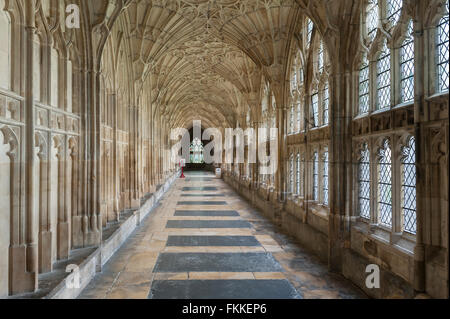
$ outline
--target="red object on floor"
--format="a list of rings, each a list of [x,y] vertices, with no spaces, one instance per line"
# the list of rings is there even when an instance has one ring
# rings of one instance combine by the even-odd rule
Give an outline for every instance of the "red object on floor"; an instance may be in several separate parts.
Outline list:
[[[184,173],[184,167],[181,167],[181,174],[180,178],[185,178]]]

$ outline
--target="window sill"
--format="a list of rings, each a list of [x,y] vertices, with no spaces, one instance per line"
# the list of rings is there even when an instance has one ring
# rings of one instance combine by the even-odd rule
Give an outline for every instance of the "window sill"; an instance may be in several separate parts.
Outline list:
[[[370,115],[367,111],[367,113],[356,115],[358,116],[355,116],[353,120],[359,120],[365,118],[366,118]]]
[[[385,113],[390,111],[392,109],[389,107],[388,107],[378,110],[373,111],[370,115],[377,115]]]
[[[441,103],[448,102],[449,95],[449,91],[445,92],[443,92],[437,93],[428,97],[425,98],[426,101],[429,102]]]
[[[410,102],[406,102],[399,104],[392,108],[394,110],[410,107],[413,107],[414,105],[414,101],[408,101]]]
[[[378,225],[372,225],[367,221],[363,221],[360,219],[352,225],[352,229],[364,234],[380,243],[390,247],[408,256],[413,257],[414,255],[415,240],[412,235],[404,234],[395,234]]]
[[[319,203],[315,201],[311,201],[308,203],[309,209],[310,211],[316,215],[323,218],[328,220],[329,211],[328,207],[324,206],[323,204],[319,204]]]

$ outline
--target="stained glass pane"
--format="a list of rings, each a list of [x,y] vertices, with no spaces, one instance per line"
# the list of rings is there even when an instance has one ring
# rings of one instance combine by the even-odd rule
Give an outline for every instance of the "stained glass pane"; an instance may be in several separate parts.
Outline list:
[[[408,141],[408,145],[403,148],[402,171],[402,211],[403,227],[404,231],[409,233],[416,234],[416,166],[415,143],[415,138],[411,137]]]
[[[314,201],[318,201],[319,199],[319,187],[318,189],[319,181],[319,159],[318,152],[314,152],[313,159],[313,199]]]
[[[329,154],[327,149],[324,153],[323,158],[323,186],[322,184],[323,190],[323,201],[324,205],[328,205],[329,203],[329,155]]]
[[[360,155],[361,155],[359,163],[358,178],[358,185],[359,187],[358,192],[359,214],[362,218],[366,219],[370,219],[370,211],[371,209],[370,200],[370,153],[367,144],[364,144],[363,148]]]
[[[403,0],[388,0],[387,3],[387,19],[391,21],[394,26],[398,21],[400,17],[403,4]]]
[[[391,150],[389,140],[385,140],[383,147],[380,151],[380,159],[378,165],[378,216],[380,224],[388,227],[392,227],[392,173]]]
[[[360,68],[359,77],[359,114],[363,114],[368,112],[369,110],[369,62],[367,61],[367,57],[365,54]]]
[[[441,92],[449,90],[449,72],[450,74],[449,65],[449,14],[448,16],[449,8],[449,1],[447,0],[447,12],[442,19],[441,19],[437,28],[437,46],[436,50],[437,54],[437,63],[438,91]]]
[[[318,106],[319,102],[318,93],[316,93],[312,95],[312,105],[314,121],[314,127],[318,127],[319,125],[319,111]]]
[[[382,52],[379,57],[377,63],[377,109],[382,109],[386,108],[390,106],[391,90],[390,62],[390,51],[387,47],[386,41],[384,41]]]
[[[329,90],[328,83],[327,83],[324,88],[323,93],[323,125],[328,125],[329,123]]]
[[[413,28],[413,24],[412,20],[410,20],[407,31],[406,36],[401,48],[400,58],[401,80],[401,87],[402,93],[401,97],[403,102],[413,101],[414,97],[414,49]]]
[[[378,1],[376,0],[369,0],[368,6],[367,7],[366,20],[366,24],[367,32],[368,36],[371,41],[375,38],[377,29],[378,27],[379,16],[379,12]]]

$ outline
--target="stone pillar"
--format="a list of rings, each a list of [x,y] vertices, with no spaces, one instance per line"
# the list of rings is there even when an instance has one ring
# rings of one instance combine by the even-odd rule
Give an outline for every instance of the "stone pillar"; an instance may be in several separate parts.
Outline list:
[[[25,66],[24,70],[25,82],[25,90],[26,94],[25,99],[25,144],[25,205],[24,222],[13,218],[12,223],[21,223],[13,227],[18,233],[11,233],[10,259],[10,281],[9,286],[11,295],[28,292],[32,292],[36,290],[38,286],[38,239],[37,226],[35,222],[34,193],[35,191],[33,182],[35,166],[35,138],[33,80],[33,54],[34,44],[33,39],[35,31],[35,2],[31,1],[25,8],[25,28],[24,32],[25,40]],[[19,158],[14,159],[20,162]]]
[[[120,217],[120,211],[119,202],[120,198],[119,179],[120,178],[119,173],[119,161],[118,140],[119,136],[118,135],[118,119],[117,100],[117,96],[115,92],[110,95],[111,106],[113,117],[113,142],[112,146],[113,168],[113,193],[114,197],[113,212],[114,210],[116,220],[118,221]]]
[[[342,258],[343,250],[350,240],[350,214],[346,208],[351,200],[352,188],[351,190],[352,162],[352,134],[351,130],[352,116],[350,89],[351,85],[351,73],[341,70],[335,75],[330,77],[330,88],[332,88],[332,94],[330,94],[330,126],[331,136],[329,152],[330,156],[329,161],[330,182],[329,195],[330,208],[329,219],[328,254],[329,270],[339,272],[342,270]]]

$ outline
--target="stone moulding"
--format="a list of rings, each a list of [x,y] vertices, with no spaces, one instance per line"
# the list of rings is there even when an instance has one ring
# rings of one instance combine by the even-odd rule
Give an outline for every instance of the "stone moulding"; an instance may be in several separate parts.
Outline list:
[[[172,177],[168,178],[166,182],[131,216],[105,241],[89,256],[79,266],[80,288],[68,288],[67,282],[73,281],[73,272],[65,277],[44,299],[76,299],[84,289],[114,254],[155,207],[164,194],[169,190],[174,181],[178,178],[180,173],[176,172]]]

